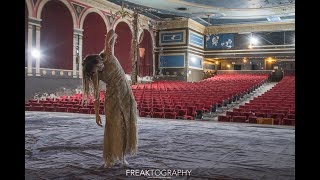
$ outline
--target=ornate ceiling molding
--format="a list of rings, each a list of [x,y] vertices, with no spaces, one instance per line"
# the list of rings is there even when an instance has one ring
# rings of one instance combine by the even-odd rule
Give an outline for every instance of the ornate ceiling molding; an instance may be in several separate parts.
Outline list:
[[[157,29],[159,30],[170,29],[183,28],[187,28],[189,23],[189,20],[186,18],[179,18],[179,19],[163,21],[158,21],[157,24]]]
[[[93,7],[101,10],[106,12],[110,12],[111,9],[114,12],[119,11],[121,10],[121,6],[115,4],[105,0],[74,0],[74,2],[77,2],[85,4],[85,5]],[[140,21],[147,21],[151,20],[151,19],[141,14],[140,15]],[[132,14],[133,14],[133,11],[125,8],[125,10]]]
[[[78,4],[76,4],[72,2],[71,3],[71,4],[73,7],[76,13],[78,20],[80,18],[80,14],[82,13],[85,8],[85,7]]]
[[[185,28],[189,28],[194,30],[203,34],[212,34],[231,33],[252,32],[273,31],[280,31],[295,30],[295,22],[279,22],[267,23],[245,24],[221,25],[222,26],[208,26],[206,27],[199,23],[191,19],[182,18],[180,19],[164,21],[158,21],[157,24],[157,29],[160,30],[168,29]]]
[[[205,30],[206,27],[203,25],[191,19],[188,19],[188,26],[189,28],[201,33],[204,34]]]
[[[273,23],[245,24],[230,25],[214,26],[207,26],[204,34],[212,34],[231,33],[251,32],[274,31],[282,31],[295,30],[295,22],[275,22]]]
[[[161,30],[168,29],[185,28],[189,28],[194,30],[203,34],[209,34],[230,33],[251,32],[272,31],[295,30],[295,22],[280,22],[249,24],[235,24],[231,25],[211,26],[206,27],[199,23],[191,19],[185,18],[179,18],[174,20],[158,21],[155,29]],[[117,11],[121,10],[121,6],[115,4],[111,2],[103,0],[74,0],[74,2],[78,2],[101,10],[105,12],[110,12],[110,10]],[[143,28],[147,28],[153,20],[150,18],[140,14],[139,21],[142,27]],[[288,11],[289,7],[273,8],[278,11],[283,13],[283,11]],[[126,9],[128,12],[133,14],[133,11]],[[125,19],[130,20],[126,17]]]
[[[295,4],[291,4],[291,5],[276,7],[272,8],[272,12],[280,14],[282,14],[295,13]]]
[[[119,6],[108,1],[100,0],[76,0],[73,2],[78,2],[86,5],[92,7],[102,10],[109,12],[110,10],[111,9],[116,11],[121,10],[121,6]],[[132,12],[129,10],[128,10],[128,11]]]

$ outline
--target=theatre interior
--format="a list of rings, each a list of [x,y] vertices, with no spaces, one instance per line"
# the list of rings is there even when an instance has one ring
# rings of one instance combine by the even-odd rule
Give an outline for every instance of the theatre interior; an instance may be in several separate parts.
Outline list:
[[[170,176],[174,179],[295,179],[295,0],[25,0],[25,179],[114,179],[169,178],[162,175],[132,177],[126,173],[126,169],[188,169],[192,171],[189,176]],[[105,48],[106,33],[113,29],[117,36],[113,53],[120,63],[137,104],[138,148],[137,155],[127,157],[130,167],[124,168],[118,165],[110,169],[103,168],[102,149],[104,129],[96,125],[93,94],[83,104],[83,60],[87,55],[98,54]],[[100,81],[100,102],[99,113],[103,122],[107,119],[104,108],[106,84]]]

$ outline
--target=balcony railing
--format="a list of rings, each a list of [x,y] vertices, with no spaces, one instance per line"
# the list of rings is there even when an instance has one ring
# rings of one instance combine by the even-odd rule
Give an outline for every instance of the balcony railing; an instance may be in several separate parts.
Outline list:
[[[38,74],[36,74],[36,68],[32,68],[32,72],[30,75],[28,72],[27,67],[25,67],[25,76],[38,76],[47,77],[64,78],[79,78],[79,71],[76,71],[76,74],[73,74],[73,70],[59,69],[41,68],[40,69],[40,73]]]

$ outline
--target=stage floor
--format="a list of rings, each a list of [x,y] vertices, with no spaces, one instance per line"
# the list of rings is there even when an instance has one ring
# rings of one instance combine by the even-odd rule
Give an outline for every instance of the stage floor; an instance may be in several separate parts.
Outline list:
[[[141,179],[141,177],[126,175],[126,170],[132,169],[137,170],[157,169],[184,170],[191,170],[191,179],[205,179],[209,178],[220,179],[295,179],[295,127],[274,126],[234,123],[210,122],[206,121],[174,120],[145,118],[138,118],[138,152],[136,156],[126,158],[131,167],[121,167],[117,164],[113,169],[104,169],[102,155],[103,128],[96,125],[94,115],[66,113],[32,112],[25,112],[25,179],[127,179]],[[171,179],[186,179],[186,176],[182,177],[172,176]],[[152,178],[158,178],[155,174]]]

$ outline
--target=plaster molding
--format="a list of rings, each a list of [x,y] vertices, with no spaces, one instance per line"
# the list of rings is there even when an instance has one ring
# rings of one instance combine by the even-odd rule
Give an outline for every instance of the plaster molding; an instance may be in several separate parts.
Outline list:
[[[204,34],[206,27],[203,25],[191,19],[188,19],[188,27],[191,29],[201,33],[202,34]]]
[[[275,22],[273,23],[266,23],[246,24],[241,24],[229,25],[213,26],[207,26],[204,34],[212,34],[231,33],[251,32],[274,31],[280,31],[295,30],[295,22]]]
[[[111,10],[115,12],[121,10],[121,6],[115,4],[111,2],[104,0],[76,0],[73,2],[78,2],[94,8],[99,9],[106,12],[110,13],[110,9]],[[140,16],[139,20],[147,20],[147,21],[151,20],[151,19],[141,14],[139,14]],[[129,9],[125,8],[125,10],[129,12],[131,14],[133,14],[133,11]]]

